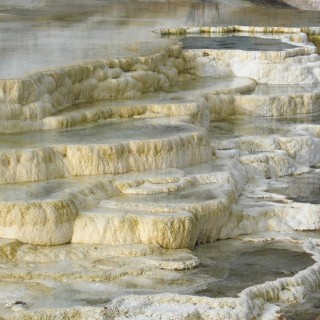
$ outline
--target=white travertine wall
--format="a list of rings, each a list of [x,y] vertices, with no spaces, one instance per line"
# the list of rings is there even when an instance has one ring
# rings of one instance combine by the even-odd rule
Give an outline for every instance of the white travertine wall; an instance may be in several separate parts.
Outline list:
[[[0,236],[37,244],[82,243],[128,244],[133,243],[155,243],[167,248],[193,247],[197,243],[211,242],[235,232],[227,227],[232,213],[231,208],[236,202],[248,177],[256,176],[275,177],[307,171],[308,167],[319,163],[319,136],[316,130],[302,130],[300,135],[266,138],[250,137],[210,142],[206,131],[209,121],[237,115],[256,116],[273,116],[315,112],[319,110],[319,94],[317,90],[310,93],[269,96],[244,94],[253,90],[258,82],[277,83],[275,67],[282,68],[281,81],[285,83],[300,82],[304,76],[309,85],[317,82],[317,69],[320,59],[315,53],[315,47],[309,44],[302,44],[299,48],[281,52],[254,52],[219,50],[206,50],[206,56],[202,50],[182,51],[180,46],[174,46],[155,56],[130,59],[111,60],[39,73],[22,80],[5,80],[1,82],[2,90],[3,123],[9,123],[10,129],[22,130],[71,128],[75,126],[115,118],[154,117],[163,118],[159,124],[166,123],[166,118],[174,118],[176,127],[184,128],[184,133],[174,133],[170,136],[117,142],[65,144],[61,143],[8,149],[0,149],[0,184],[47,180],[71,176],[112,174],[168,168],[183,168],[210,161],[213,157],[235,158],[230,181],[211,185],[217,198],[188,205],[182,203],[172,208],[138,208],[125,211],[91,210],[113,194],[129,192],[128,187],[111,193],[94,188],[81,201],[68,197],[56,200],[22,201],[2,201]],[[101,105],[97,107],[58,113],[54,113],[74,103],[135,97],[147,92],[164,89],[179,79],[189,79],[201,76],[224,77],[244,72],[250,76],[227,87],[216,89],[209,88],[191,102],[180,101],[115,107]],[[209,32],[234,31],[291,32],[290,38],[306,41],[300,30],[234,27],[213,30]],[[169,192],[191,187],[189,178],[179,186],[174,185],[141,189],[133,188],[130,192]],[[200,185],[213,182],[207,177],[202,175]],[[76,200],[82,203],[80,207],[75,205]],[[93,195],[99,191],[99,197]]]
[[[201,261],[186,250],[198,244],[245,235],[262,234],[262,241],[269,239],[264,233],[270,232],[272,240],[285,233],[320,229],[319,205],[298,203],[277,194],[265,191],[272,178],[306,172],[320,163],[320,130],[317,124],[289,124],[274,134],[248,135],[246,129],[231,133],[232,139],[215,132],[211,135],[209,121],[233,119],[238,116],[260,117],[306,114],[319,111],[319,90],[294,94],[283,93],[274,95],[250,94],[258,83],[277,84],[320,84],[320,59],[314,46],[306,43],[308,35],[319,34],[319,29],[234,27],[217,28],[186,28],[162,30],[161,34],[244,32],[277,33],[277,37],[300,43],[299,48],[281,52],[252,52],[220,50],[206,50],[182,51],[180,46],[175,46],[157,55],[132,59],[110,60],[39,73],[24,79],[0,81],[1,117],[1,131],[45,130],[70,128],[117,118],[152,119],[154,127],[171,123],[171,132],[156,137],[130,138],[125,141],[88,143],[80,139],[77,143],[45,142],[26,146],[18,139],[10,149],[4,140],[0,152],[0,237],[12,239],[0,246],[0,258],[11,263],[14,268],[1,268],[0,277],[5,280],[31,281],[31,285],[45,280],[52,283],[71,281],[74,287],[92,282],[105,282],[161,270],[182,270],[197,267]],[[104,307],[83,307],[29,311],[22,304],[8,303],[6,308],[12,308],[10,319],[201,319],[261,319],[266,320],[283,319],[279,305],[302,301],[307,294],[320,287],[320,241],[315,239],[305,241],[289,238],[295,242],[300,241],[305,251],[312,255],[316,263],[297,273],[245,289],[235,298],[212,298],[173,294],[119,297]],[[231,81],[223,88],[207,88],[187,101],[178,99],[163,103],[144,103],[133,105],[88,107],[77,110],[77,103],[137,97],[145,93],[166,89],[177,81],[209,76],[231,77],[236,75],[244,77],[236,85]],[[119,271],[104,262],[115,256],[144,256],[134,264],[142,264],[136,268],[119,263]],[[65,270],[71,260],[79,260],[81,265],[90,256],[89,269],[100,269],[94,274],[81,268]],[[31,182],[46,181],[49,192],[34,191]],[[33,266],[34,261],[41,263],[52,263],[50,271]],[[165,249],[182,249],[179,253],[165,258]],[[69,182],[57,191],[49,187],[54,183]],[[28,262],[26,269],[16,273],[16,264]],[[73,245],[50,248],[44,247],[69,243]],[[62,111],[71,105],[75,105],[73,109]]]
[[[76,103],[97,101],[110,99],[131,98],[136,98],[147,92],[152,92],[166,88],[179,79],[179,74],[184,75],[184,65],[180,56],[181,46],[172,46],[161,53],[146,57],[107,60],[72,66],[34,74],[26,78],[14,80],[0,80],[0,114],[1,120],[39,120],[52,115],[56,112]]]
[[[19,240],[26,243],[33,243],[43,245],[56,245],[70,242],[72,237],[74,222],[78,214],[79,210],[87,208],[98,204],[100,200],[117,193],[111,181],[98,182],[91,185],[68,190],[62,190],[60,194],[53,198],[50,197],[37,200],[22,201],[18,199],[14,200],[0,201],[1,214],[0,217],[0,233],[2,238],[11,238]]]
[[[184,167],[207,161],[209,159],[211,152],[208,139],[203,130],[198,131],[190,126],[190,133],[178,134],[165,139],[152,139],[144,141],[138,141],[136,140],[120,143],[65,145],[54,145],[45,147],[31,148],[24,148],[15,150],[5,149],[0,150],[0,184],[45,180],[70,176],[106,174],[106,173],[117,174],[125,173],[129,171],[139,171],[166,168],[167,167]]]

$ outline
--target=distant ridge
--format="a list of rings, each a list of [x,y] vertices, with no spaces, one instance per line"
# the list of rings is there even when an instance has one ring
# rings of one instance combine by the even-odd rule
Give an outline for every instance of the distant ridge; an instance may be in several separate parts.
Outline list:
[[[317,0],[307,0],[303,1],[299,0],[283,0],[285,3],[295,7],[299,9],[306,10],[320,10],[320,2]]]
[[[298,3],[302,1],[297,0],[299,1],[292,0],[294,1],[287,0],[289,1],[283,0],[285,1],[277,0],[249,0],[251,3],[264,6],[266,7],[283,8],[287,8],[291,9],[295,7],[294,5],[291,5],[291,2],[295,2]]]

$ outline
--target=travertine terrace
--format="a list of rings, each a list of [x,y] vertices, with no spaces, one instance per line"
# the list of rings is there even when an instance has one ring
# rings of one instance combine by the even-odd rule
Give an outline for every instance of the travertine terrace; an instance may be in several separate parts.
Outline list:
[[[0,275],[1,279],[0,314],[5,319],[270,319],[284,319],[283,307],[300,302],[312,292],[320,289],[320,241],[316,231],[320,228],[320,203],[296,200],[298,195],[282,194],[278,189],[289,187],[290,181],[281,178],[307,174],[319,175],[320,151],[320,99],[320,58],[316,44],[320,28],[245,27],[241,26],[215,27],[162,28],[155,34],[175,38],[176,42],[152,55],[137,57],[101,60],[36,72],[23,78],[0,81],[0,238]],[[209,297],[180,294],[205,286],[207,279],[181,281],[179,271],[196,269],[202,262],[193,250],[195,246],[231,238],[243,242],[276,241],[286,248],[310,255],[314,262],[298,272],[245,288],[235,297]],[[185,49],[179,41],[186,36],[226,37],[230,35],[274,39],[291,47],[281,50]],[[122,296],[126,290],[108,296],[109,300],[121,295],[107,304],[98,301],[105,290],[117,291],[124,281],[137,281],[137,287],[148,288],[158,272],[167,281],[156,296],[137,289],[137,295]],[[65,290],[65,282],[77,287],[79,298],[73,305],[65,305],[57,297],[42,307],[41,297]],[[89,291],[96,297],[97,302],[91,305],[79,303]],[[174,282],[178,282],[176,291],[171,290]]]

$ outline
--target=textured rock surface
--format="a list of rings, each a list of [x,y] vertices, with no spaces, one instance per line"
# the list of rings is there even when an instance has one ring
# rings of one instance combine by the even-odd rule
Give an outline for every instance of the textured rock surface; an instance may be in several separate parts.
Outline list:
[[[320,33],[318,28],[263,28],[234,26],[219,28],[186,28],[161,30],[161,34],[260,32],[262,37],[273,36],[299,47],[279,52],[199,49],[183,50],[180,45],[175,45],[158,54],[144,57],[101,61],[37,73],[23,79],[0,81],[1,117],[3,134],[0,143],[0,235],[2,239],[0,245],[0,277],[8,297],[0,296],[0,311],[10,319],[281,319],[281,305],[298,302],[320,286],[319,241],[313,233],[308,240],[297,231],[317,231],[320,227],[319,204],[299,202],[267,189],[275,178],[308,172],[320,163],[320,130],[316,120],[308,119],[307,114],[319,112],[319,81],[320,60],[315,46],[307,42],[307,37]],[[192,279],[184,274],[199,266],[200,260],[190,251],[195,245],[252,234],[253,241],[265,241],[278,237],[287,232],[289,241],[299,243],[302,250],[312,255],[315,263],[297,273],[246,288],[235,298],[216,298],[180,295],[206,286],[207,278]],[[299,88],[267,95],[255,90],[259,84],[276,85],[307,85],[307,89]],[[72,305],[54,302],[59,290],[75,292],[76,297]],[[159,295],[135,295],[115,298],[125,292],[148,293],[153,282]],[[41,294],[54,300],[43,310],[34,302]],[[96,298],[88,302],[82,297],[91,290],[105,296],[101,301]],[[174,294],[162,294],[174,283],[177,289]],[[23,282],[23,294],[19,288],[19,281]],[[262,235],[260,240],[255,239],[254,234]],[[263,122],[260,117],[271,117]],[[276,122],[281,115],[283,122]]]

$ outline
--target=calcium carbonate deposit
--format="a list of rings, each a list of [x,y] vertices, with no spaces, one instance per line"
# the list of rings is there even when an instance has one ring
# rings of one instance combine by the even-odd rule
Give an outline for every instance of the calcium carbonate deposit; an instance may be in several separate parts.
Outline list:
[[[161,2],[77,0],[63,2],[58,6],[51,0],[7,1],[0,5],[1,66],[0,99],[0,319],[99,319],[226,320],[317,319],[320,315],[320,58],[320,31],[317,1],[280,1],[183,1]]]

